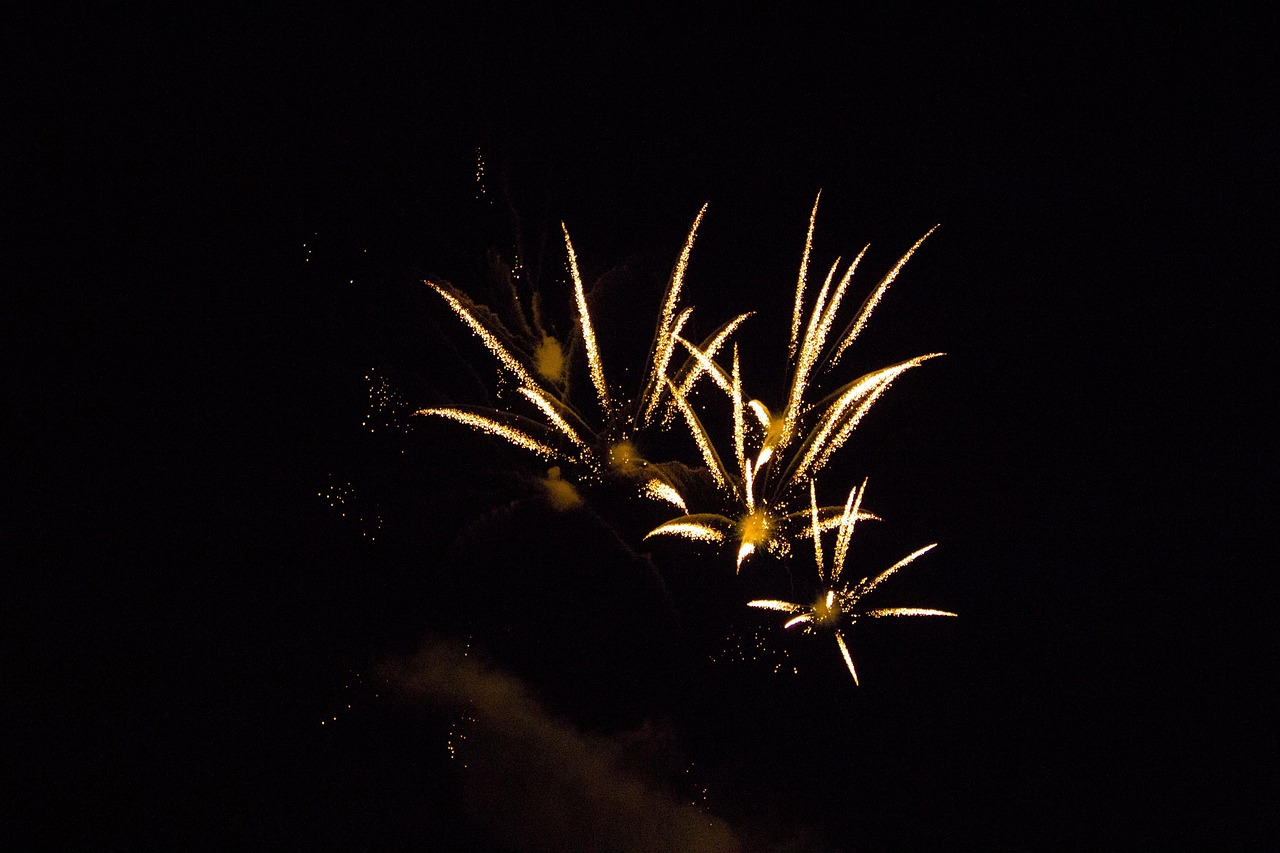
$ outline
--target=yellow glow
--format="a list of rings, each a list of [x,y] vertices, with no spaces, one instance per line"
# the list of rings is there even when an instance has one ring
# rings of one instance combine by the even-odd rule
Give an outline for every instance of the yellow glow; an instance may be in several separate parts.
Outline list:
[[[583,503],[583,499],[573,484],[561,478],[561,471],[559,466],[549,468],[547,477],[543,482],[549,501],[553,507],[559,510],[566,510],[578,507]]]
[[[774,521],[764,510],[757,510],[749,514],[740,520],[738,524],[739,539],[744,543],[757,546],[767,543],[772,537],[774,530]]]
[[[791,483],[802,480],[823,468],[832,454],[842,446],[873,404],[887,389],[893,380],[904,372],[943,353],[929,353],[871,373],[851,383],[825,410],[806,441],[806,447],[790,478]]]
[[[820,520],[816,494],[816,486],[814,481],[810,479],[811,513],[811,535],[814,547],[816,565],[818,570],[819,581],[825,581],[825,576],[820,533],[822,528]]]
[[[868,583],[864,581],[860,586],[858,592],[859,597],[865,595],[874,589],[887,578],[922,555],[936,547],[938,543],[934,543],[921,548],[898,561],[879,575],[873,580]]]
[[[866,489],[867,482],[865,478],[861,487],[850,492],[840,524],[837,536],[836,548],[833,560],[832,583],[838,582],[843,570],[849,544],[858,516],[861,502]]]
[[[762,427],[767,433],[771,430],[772,422],[772,417],[767,407],[760,401],[756,399],[751,399],[747,405],[756,416]]]
[[[888,608],[869,611],[861,615],[869,617],[890,617],[913,616],[936,616],[955,617],[959,614],[952,612],[922,608],[900,607],[902,608]]]
[[[543,379],[556,385],[563,385],[567,374],[568,363],[561,345],[553,336],[543,335],[542,340],[534,354],[534,362],[536,371]]]
[[[755,600],[748,602],[747,606],[757,608],[774,610],[794,613],[803,609],[800,605],[778,600]]]
[[[834,625],[840,614],[840,608],[839,603],[833,590],[827,590],[824,595],[819,595],[810,611],[814,623],[821,625]]]
[[[853,678],[855,685],[859,685],[857,674],[850,653],[843,636],[839,630],[835,631],[836,640],[843,658]]]
[[[624,439],[609,446],[607,452],[607,462],[610,470],[616,475],[629,478],[639,477],[647,467],[647,462],[640,454],[632,442]]]
[[[692,388],[695,380],[702,375],[709,375],[716,384],[727,393],[731,393],[731,381],[726,375],[723,369],[711,359],[709,355],[685,339],[677,336],[677,341],[686,348],[695,361],[695,368],[680,386],[681,395],[687,395],[686,388]]]
[[[554,457],[558,455],[554,449],[513,427],[474,413],[445,408],[421,409],[414,414],[441,417],[457,421],[480,431],[498,436],[518,447],[533,451],[547,457]]]
[[[733,433],[735,457],[739,470],[744,476],[748,507],[752,506],[750,474],[745,455],[745,434],[744,411],[738,349],[735,343],[733,351],[732,374],[732,399]]]
[[[812,373],[818,363],[840,302],[857,260],[851,264],[835,295],[828,305],[827,298],[833,277],[839,263],[838,258],[831,268],[813,307],[797,357],[787,402],[783,415],[784,429],[778,443],[787,444],[793,438],[801,412],[804,394],[808,387]]]
[[[684,417],[705,464],[717,486],[723,489],[728,489],[729,485],[721,462],[703,426],[685,397],[667,380],[667,384],[675,402]]]

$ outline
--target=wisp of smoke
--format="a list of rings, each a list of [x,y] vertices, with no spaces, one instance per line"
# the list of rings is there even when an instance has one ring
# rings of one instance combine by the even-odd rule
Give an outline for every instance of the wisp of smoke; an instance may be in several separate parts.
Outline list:
[[[388,677],[406,694],[448,709],[465,709],[473,723],[467,737],[468,768],[462,775],[464,798],[475,817],[502,844],[524,850],[733,851],[742,846],[725,822],[689,804],[681,803],[625,762],[621,741],[581,732],[545,711],[516,677],[479,664],[467,651],[446,643],[435,642],[426,644],[415,657],[387,669]]]

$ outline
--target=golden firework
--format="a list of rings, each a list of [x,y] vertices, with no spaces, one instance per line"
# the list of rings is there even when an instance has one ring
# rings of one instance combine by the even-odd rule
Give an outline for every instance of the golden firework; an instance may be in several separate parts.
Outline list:
[[[909,607],[861,609],[861,600],[891,575],[935,547],[936,543],[921,548],[901,559],[872,579],[864,578],[855,584],[842,583],[841,578],[846,562],[848,549],[866,487],[866,481],[850,492],[838,525],[836,541],[828,574],[825,566],[821,541],[822,526],[813,480],[810,484],[811,537],[813,541],[819,581],[819,588],[812,604],[806,605],[780,600],[764,599],[747,602],[750,607],[779,611],[792,615],[783,628],[803,625],[806,630],[831,629],[842,657],[856,684],[858,677],[842,628],[852,626],[860,618],[872,618],[914,616],[957,616],[952,612],[925,608]]]
[[[511,270],[490,259],[505,287],[510,304],[500,315],[480,305],[449,284],[426,281],[497,361],[504,378],[515,383],[518,398],[532,407],[531,413],[477,406],[451,406],[420,409],[417,414],[454,420],[560,462],[581,464],[592,478],[606,476],[638,483],[640,494],[684,509],[684,500],[661,466],[648,463],[636,445],[639,433],[655,424],[657,413],[670,410],[667,402],[674,377],[682,393],[687,395],[704,375],[722,381],[712,360],[749,314],[739,315],[715,330],[694,348],[680,336],[694,309],[680,306],[683,284],[696,233],[707,206],[703,204],[688,233],[664,294],[639,394],[629,403],[615,395],[607,382],[597,329],[593,321],[576,251],[566,226],[562,225],[577,324],[600,417],[590,417],[571,402],[568,385],[568,357],[563,346],[542,327],[536,290],[531,298],[532,314],[527,316],[514,284]],[[677,342],[693,350],[675,360]]]
[[[752,553],[762,548],[785,554],[797,521],[803,522],[804,512],[790,511],[788,503],[796,488],[819,473],[848,439],[873,405],[903,373],[942,353],[929,353],[859,376],[813,403],[807,401],[815,376],[831,368],[864,328],[872,312],[907,261],[934,229],[919,239],[882,278],[837,338],[830,340],[840,307],[866,247],[851,261],[837,280],[841,260],[832,264],[804,323],[805,296],[818,203],[816,199],[811,214],[796,285],[788,355],[790,372],[785,401],[778,415],[759,399],[745,400],[736,346],[732,368],[728,372],[715,361],[716,352],[679,340],[692,356],[692,369],[709,376],[728,395],[732,408],[732,439],[736,476],[728,473],[707,432],[680,386],[670,392],[673,407],[684,417],[703,461],[730,506],[724,513],[700,514],[727,539],[738,542],[737,567]],[[648,535],[687,534],[698,527],[683,517],[656,528]],[[828,507],[821,510],[823,526],[838,524],[839,508]]]

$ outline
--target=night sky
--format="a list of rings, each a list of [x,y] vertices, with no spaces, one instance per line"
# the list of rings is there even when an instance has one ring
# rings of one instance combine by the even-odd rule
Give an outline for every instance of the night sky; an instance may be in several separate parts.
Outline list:
[[[1095,14],[1073,6],[940,11],[925,5],[830,16],[787,10],[632,16],[570,12],[368,13],[129,17],[79,9],[14,18],[5,29],[35,50],[7,72],[9,239],[22,270],[4,291],[11,461],[5,541],[7,798],[18,806],[15,830],[57,847],[330,846],[342,848],[808,850],[956,847],[1262,846],[1277,828],[1277,593],[1266,535],[1277,505],[1270,465],[1277,215],[1276,14],[1243,9]],[[421,406],[494,404],[495,364],[421,279],[447,280],[485,303],[490,248],[509,257],[517,226],[554,332],[567,338],[572,320],[560,222],[569,229],[594,299],[606,370],[619,389],[635,387],[663,287],[696,212],[707,201],[684,290],[701,334],[740,311],[756,311],[737,337],[755,394],[780,396],[790,307],[810,210],[821,189],[810,281],[870,243],[852,287],[853,305],[935,223],[847,358],[841,380],[926,352],[947,352],[898,380],[818,480],[826,504],[869,477],[867,503],[883,520],[857,530],[850,552],[860,578],[929,542],[941,544],[875,593],[878,605],[945,608],[960,618],[863,621],[848,634],[862,685],[854,687],[829,636],[796,636],[746,599],[810,595],[813,553],[801,543],[787,561],[754,557],[735,578],[732,555],[682,540],[640,540],[670,513],[612,487],[584,488],[585,507],[561,513],[545,501],[546,462],[451,422],[408,417]],[[680,431],[652,438],[654,456],[699,463]],[[593,406],[580,352],[574,396]],[[765,642],[746,662],[730,649]]]

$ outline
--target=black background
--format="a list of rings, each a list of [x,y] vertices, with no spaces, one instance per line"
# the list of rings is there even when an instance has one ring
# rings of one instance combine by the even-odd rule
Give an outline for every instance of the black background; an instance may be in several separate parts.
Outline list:
[[[11,21],[9,158],[10,244],[23,264],[4,295],[13,434],[7,529],[10,782],[23,829],[62,843],[269,843],[365,847],[493,844],[503,805],[478,813],[443,750],[448,714],[380,691],[377,669],[431,637],[476,638],[557,717],[608,739],[647,724],[670,728],[671,750],[704,774],[709,806],[753,850],[939,845],[1101,846],[1225,841],[1258,847],[1274,828],[1276,595],[1264,533],[1276,505],[1269,469],[1276,170],[1275,15],[1239,7],[1200,12],[1153,7],[1119,16],[1066,5],[1030,12],[1013,5],[941,12],[923,5],[829,16],[782,8],[636,16],[578,11],[371,12],[116,16],[78,9]],[[783,337],[810,204],[820,188],[816,266],[871,243],[863,287],[932,224],[941,223],[880,307],[861,344],[867,369],[931,350],[949,353],[896,384],[831,473],[829,502],[867,475],[884,557],[941,542],[900,580],[900,602],[958,610],[956,622],[893,625],[856,637],[863,687],[850,686],[834,650],[814,639],[796,677],[698,663],[700,606],[747,595],[724,558],[664,544],[649,549],[676,609],[651,614],[649,564],[627,565],[601,522],[527,509],[489,515],[512,500],[510,472],[538,473],[535,462],[442,424],[366,432],[367,373],[378,369],[416,406],[483,393],[461,365],[489,366],[417,281],[439,275],[467,289],[505,221],[476,191],[476,150],[485,152],[489,191],[508,190],[530,235],[548,233],[548,300],[565,305],[554,251],[563,219],[590,275],[630,261],[662,281],[700,204],[711,202],[690,265],[688,298],[708,320],[757,309],[742,346],[764,354]],[[360,522],[338,516],[316,493],[349,483]],[[612,326],[619,351],[649,334],[620,311]],[[373,544],[359,536],[376,514],[385,524]],[[618,573],[581,573],[604,553]]]

